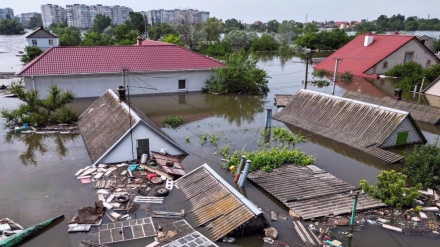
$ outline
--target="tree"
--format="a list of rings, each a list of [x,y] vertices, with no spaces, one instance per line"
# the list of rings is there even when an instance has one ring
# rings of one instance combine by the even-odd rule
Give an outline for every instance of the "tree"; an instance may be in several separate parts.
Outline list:
[[[277,20],[273,19],[275,20],[271,20],[266,24],[267,32],[272,33],[278,33],[278,28],[280,24]]]
[[[420,194],[418,191],[420,184],[415,187],[406,187],[406,182],[407,176],[401,173],[394,170],[388,171],[384,170],[377,176],[378,180],[375,186],[369,185],[366,180],[360,180],[360,187],[369,195],[379,199],[386,204],[391,207],[401,209],[405,206],[412,206]]]
[[[251,50],[256,51],[272,52],[277,51],[279,47],[279,43],[275,40],[274,36],[264,33],[261,37],[256,39],[252,42],[251,49]]]
[[[150,39],[154,40],[158,40],[166,35],[171,34],[178,34],[176,30],[168,24],[166,23],[162,23],[160,24],[156,23],[149,28],[148,35]]]
[[[244,50],[238,53],[231,53],[227,55],[225,60],[227,65],[227,67],[217,69],[217,74],[206,81],[206,88],[208,91],[223,94],[253,94],[251,95],[266,94],[269,90],[267,86],[269,76],[265,71],[257,67],[258,58],[255,55],[246,53]]]
[[[131,30],[136,29],[139,34],[144,33],[146,32],[146,28],[147,24],[142,13],[138,12],[130,12],[129,15],[129,20],[127,20],[125,24],[130,27]]]
[[[198,47],[198,52],[208,56],[213,57],[220,59],[223,59],[228,53],[232,52],[230,45],[226,42],[222,41],[223,42],[205,42],[201,43]]]
[[[207,19],[207,21],[203,23],[203,28],[207,35],[207,40],[210,41],[219,41],[220,35],[223,32],[224,28],[224,23],[220,20],[214,17],[210,17],[212,18]]]
[[[309,22],[308,24],[307,22],[303,29],[303,33],[313,32],[315,33],[319,31],[315,23],[313,23]]]
[[[81,39],[81,33],[78,27],[69,27],[64,23],[60,23],[52,29],[52,32],[58,36],[60,41],[60,46],[76,46],[80,45]]]
[[[26,46],[24,50],[25,50],[24,54],[23,55],[20,60],[21,60],[21,62],[25,63],[25,64],[31,61],[35,58],[37,57],[44,52],[43,50],[36,46]]]
[[[101,34],[93,31],[89,31],[85,33],[83,38],[81,41],[80,45],[83,46],[102,46],[113,45],[114,43],[114,41],[111,36],[105,34]]]
[[[440,147],[435,145],[429,144],[427,145],[422,145],[416,146],[415,150],[411,153],[406,155],[404,165],[403,173],[408,176],[408,177],[413,184],[421,183],[424,188],[438,186],[440,185]]]
[[[233,18],[231,19],[227,19],[225,22],[225,33],[227,33],[234,30],[240,30],[244,29],[244,26],[240,23],[242,22],[237,21],[237,20]]]
[[[29,27],[27,28],[33,28],[43,26],[41,14],[37,13],[39,14],[37,14],[30,18],[30,20],[27,26]]]
[[[185,46],[184,45],[179,36],[174,34],[170,34],[166,35],[163,39],[164,42],[174,44],[181,46]]]
[[[189,49],[194,50],[200,41],[206,40],[207,33],[203,30],[202,26],[202,22],[200,16],[192,16],[190,12],[184,12],[184,14],[180,17],[176,26],[176,30],[180,33],[180,37],[182,41]]]
[[[112,21],[110,17],[106,15],[101,14],[97,14],[99,15],[96,15],[92,26],[91,31],[98,33],[102,33],[107,27],[111,26]]]
[[[139,36],[139,32],[136,30],[131,29],[129,25],[123,24],[124,25],[119,25],[115,27],[114,34],[115,44],[118,45],[132,45],[136,43],[137,41],[137,37]]]
[[[250,30],[258,32],[265,32],[266,30],[266,25],[260,21],[256,21],[250,26]]]
[[[22,80],[17,82],[13,82],[11,85],[11,93],[16,94],[18,97],[24,104],[20,104],[18,108],[10,111],[4,109],[1,111],[2,117],[6,118],[6,123],[10,125],[17,124],[29,123],[30,125],[37,126],[49,123],[70,123],[77,120],[77,116],[72,109],[66,107],[66,105],[72,102],[74,98],[74,94],[68,91],[64,91],[60,89],[55,85],[50,87],[48,97],[44,100],[39,99],[39,92],[36,90],[25,90]]]
[[[9,18],[0,20],[0,35],[10,35],[21,34],[25,33],[23,28],[22,26],[17,20],[13,19],[7,19]]]
[[[300,26],[292,20],[286,21],[288,20],[284,20],[280,25],[279,23],[278,32],[278,36],[280,40],[281,44],[282,43],[290,44],[302,31]]]
[[[253,41],[258,38],[257,34],[255,32],[251,32],[244,30],[233,30],[225,35],[223,41],[228,43],[233,49],[243,49],[247,50],[250,48]]]

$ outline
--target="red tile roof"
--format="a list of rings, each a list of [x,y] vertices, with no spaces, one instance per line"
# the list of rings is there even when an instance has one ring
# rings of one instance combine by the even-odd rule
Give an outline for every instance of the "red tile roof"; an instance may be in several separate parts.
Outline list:
[[[171,44],[169,43],[163,42],[152,40],[143,40],[141,44],[142,45],[173,45],[175,44]]]
[[[54,47],[46,51],[38,57],[26,65],[18,74],[20,76],[43,75],[89,74],[98,73],[120,73],[123,67],[133,72],[173,71],[186,70],[208,70],[213,68],[226,66],[219,61],[176,45],[147,45],[145,46],[101,46],[79,47]]]
[[[331,55],[316,65],[313,69],[324,70],[333,72],[335,67],[335,59],[337,58],[341,59],[338,65],[338,72],[342,72],[349,71],[353,74],[368,77],[376,77],[376,75],[365,74],[366,71],[390,55],[395,51],[413,39],[417,40],[417,36],[399,35],[390,35],[362,34],[357,37],[336,51]],[[366,35],[373,36],[373,43],[367,46],[364,46],[364,41]]]

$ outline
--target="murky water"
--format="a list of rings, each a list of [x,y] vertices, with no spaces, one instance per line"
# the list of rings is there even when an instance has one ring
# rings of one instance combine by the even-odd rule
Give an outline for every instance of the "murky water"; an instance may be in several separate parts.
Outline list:
[[[48,231],[27,242],[22,246],[77,246],[85,234],[67,234],[67,223],[74,215],[79,208],[92,205],[97,198],[94,190],[88,185],[81,185],[73,175],[79,169],[91,164],[90,159],[80,136],[65,136],[51,135],[45,136],[7,135],[7,129],[0,129],[0,185],[0,218],[9,217],[24,225],[29,226],[56,215],[64,214],[66,219]],[[131,101],[154,121],[159,124],[162,117],[173,114],[183,116],[187,122],[183,127],[176,129],[164,129],[177,143],[191,154],[183,162],[184,167],[191,170],[205,163],[211,165],[224,179],[233,184],[232,175],[221,167],[220,156],[216,154],[223,145],[238,149],[254,150],[262,143],[261,132],[264,128],[265,110],[269,108],[276,112],[273,102],[274,94],[294,93],[303,87],[305,65],[297,58],[283,60],[276,57],[262,59],[259,64],[271,77],[269,86],[271,91],[266,97],[254,96],[220,96],[198,93],[131,97]],[[354,185],[358,185],[359,179],[366,179],[374,183],[381,169],[398,169],[398,166],[387,166],[369,157],[354,151],[344,146],[329,142],[311,134],[304,133],[292,126],[288,126],[293,132],[306,135],[308,142],[296,145],[303,151],[316,157],[317,166]],[[369,226],[361,232],[355,233],[351,246],[438,246],[440,240],[421,236],[408,236],[380,229],[376,226]],[[248,183],[241,192],[262,208],[272,210],[282,215],[288,215],[287,208],[252,184]],[[375,91],[385,95],[391,95],[393,86],[386,82],[369,82],[357,79],[350,85],[336,85],[335,95],[343,96],[348,86],[367,91]],[[294,231],[291,221],[280,220],[271,224],[279,230],[280,240],[296,247],[301,241]],[[260,235],[239,239],[236,244],[240,246],[264,246]],[[421,127],[430,143],[435,143],[438,138],[438,129],[431,126]],[[198,136],[202,133],[219,135],[218,145],[207,143],[202,145]],[[81,114],[95,99],[80,99],[73,104],[73,108]],[[18,100],[0,98],[0,108],[13,109],[19,104]],[[331,93],[332,87],[319,88],[309,85],[308,89],[327,93]],[[129,246],[146,246],[145,242],[137,241]],[[282,123],[273,121],[273,126],[286,126]],[[0,124],[4,125],[4,119],[0,119]],[[186,142],[187,136],[190,141]]]

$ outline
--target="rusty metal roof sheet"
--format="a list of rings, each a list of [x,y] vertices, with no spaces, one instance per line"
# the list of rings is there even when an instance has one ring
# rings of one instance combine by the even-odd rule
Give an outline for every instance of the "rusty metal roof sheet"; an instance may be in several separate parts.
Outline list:
[[[291,101],[281,112],[274,114],[273,118],[280,121],[293,125],[322,136],[347,145],[369,154],[388,163],[393,163],[403,159],[403,156],[378,148],[393,132],[405,118],[409,117],[424,140],[423,135],[408,112],[363,102],[311,91],[307,90],[301,90],[293,96]]]
[[[242,195],[222,178],[211,168],[206,163],[200,167],[196,169],[175,181],[175,185],[184,195],[189,203],[190,209],[187,217],[189,221],[194,222],[193,227],[206,226],[198,230],[210,239],[215,241],[225,236],[229,233],[262,213],[255,205]]]
[[[353,199],[350,195],[350,191],[355,190],[355,187],[325,171],[315,166],[300,167],[292,164],[287,164],[275,169],[270,173],[259,171],[253,172],[248,175],[249,179],[275,197],[305,220],[332,215],[338,215],[348,213],[352,210]],[[359,197],[358,211],[386,206],[380,201],[370,197]]]
[[[411,113],[411,115],[415,120],[432,124],[440,124],[440,109],[436,107],[403,101],[402,100],[398,101],[393,98],[387,97],[383,98],[368,94],[358,92],[354,91],[348,91],[342,96],[345,98],[356,100],[388,107],[397,109]]]

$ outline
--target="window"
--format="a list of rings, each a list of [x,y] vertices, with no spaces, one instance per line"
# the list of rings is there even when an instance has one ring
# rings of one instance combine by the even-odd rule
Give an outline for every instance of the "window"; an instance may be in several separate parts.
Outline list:
[[[49,45],[53,46],[53,39],[49,39]]]
[[[404,62],[409,62],[413,61],[413,57],[414,53],[412,52],[406,52],[405,54],[405,58]]]
[[[388,67],[388,63],[389,62],[385,61],[384,60],[382,69],[387,69]]]
[[[32,40],[32,45],[35,45],[33,46],[37,45],[37,40]]]
[[[181,90],[185,90],[186,88],[186,80],[178,80],[178,89]]]
[[[430,67],[431,65],[431,59],[428,59],[426,63],[426,67]]]

